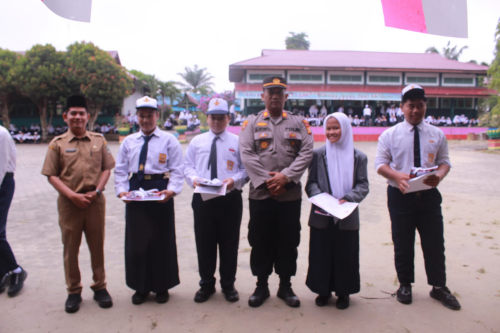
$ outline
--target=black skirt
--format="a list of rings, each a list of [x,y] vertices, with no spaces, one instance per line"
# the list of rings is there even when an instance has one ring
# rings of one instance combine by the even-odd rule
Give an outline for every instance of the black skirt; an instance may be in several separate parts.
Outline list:
[[[126,284],[131,288],[142,293],[149,292],[164,292],[180,283],[179,279],[175,231],[174,200],[171,199],[164,203],[152,202],[131,202],[126,205],[125,263],[126,273]],[[162,190],[166,188],[166,182],[161,180],[142,181],[141,188],[147,189],[155,188]]]
[[[326,229],[318,229],[311,226],[310,231],[309,264],[306,284],[310,290],[320,295],[328,295],[331,291],[335,292],[337,296],[353,294],[359,292],[360,288],[359,261],[359,230],[340,230],[337,224],[331,222]]]

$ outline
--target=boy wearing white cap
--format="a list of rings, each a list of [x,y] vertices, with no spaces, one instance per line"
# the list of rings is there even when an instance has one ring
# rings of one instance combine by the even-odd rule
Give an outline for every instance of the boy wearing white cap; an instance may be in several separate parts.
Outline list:
[[[448,173],[451,165],[448,154],[448,148],[445,135],[440,129],[423,121],[426,111],[426,98],[424,89],[417,85],[409,85],[402,90],[402,98],[401,107],[406,120],[384,131],[379,138],[375,163],[376,171],[388,180],[387,194],[395,256],[395,264],[400,287],[397,292],[397,300],[401,303],[409,305],[412,301],[411,285],[414,281],[414,255],[415,229],[419,232],[423,251],[428,284],[433,286],[429,296],[438,300],[445,306],[454,310],[460,310],[460,304],[446,286],[445,257],[444,252],[443,219],[441,209],[442,196],[436,187]],[[416,192],[406,193],[409,187],[410,172],[413,167],[437,168],[436,174],[428,176],[424,181],[431,189]]]
[[[126,202],[125,266],[126,270],[126,282],[129,287],[136,291],[132,298],[132,303],[137,305],[146,301],[150,292],[156,293],[155,300],[159,303],[166,303],[169,298],[168,290],[179,283],[174,217],[174,206],[173,197],[181,192],[183,184],[182,161],[182,149],[177,139],[171,134],[161,130],[157,126],[159,116],[156,99],[146,96],[136,101],[137,116],[140,131],[126,137],[119,149],[115,171],[115,190],[118,197],[122,197],[128,195],[130,191],[142,189],[146,190],[157,189],[159,194],[164,195],[164,199],[158,201]]]
[[[215,292],[215,275],[217,256],[217,246],[219,247],[220,265],[220,280],[222,291],[227,301],[234,302],[239,301],[239,295],[234,286],[236,272],[240,225],[242,216],[242,204],[241,189],[247,180],[247,174],[241,162],[238,145],[238,136],[225,131],[230,119],[227,102],[220,98],[213,98],[209,103],[207,114],[207,119],[210,131],[197,136],[189,143],[184,162],[184,175],[188,184],[195,188],[202,179],[219,179],[227,185],[226,195],[204,201],[199,193],[194,193],[192,203],[200,280],[200,289],[195,293],[194,301],[199,303],[204,302]]]

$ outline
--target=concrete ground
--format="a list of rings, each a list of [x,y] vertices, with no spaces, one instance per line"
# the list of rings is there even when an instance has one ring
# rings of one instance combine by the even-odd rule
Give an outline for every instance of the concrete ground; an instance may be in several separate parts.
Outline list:
[[[500,179],[499,174],[500,154],[485,152],[486,141],[454,141],[449,143],[453,166],[452,171],[439,187],[443,196],[448,284],[463,306],[461,311],[451,311],[430,298],[418,238],[416,244],[414,300],[412,305],[402,305],[389,295],[397,289],[389,220],[386,205],[385,182],[373,169],[376,146],[375,142],[357,142],[356,147],[367,153],[369,160],[370,193],[360,206],[361,220],[360,244],[361,292],[351,297],[351,306],[346,310],[336,310],[334,302],[320,309],[314,303],[315,296],[305,285],[308,260],[308,235],[307,219],[310,205],[304,197],[302,204],[302,231],[297,274],[292,280],[294,289],[303,302],[300,308],[289,308],[275,296],[278,282],[275,276],[270,279],[271,297],[261,308],[249,308],[247,301],[256,284],[249,267],[250,248],[247,241],[248,207],[248,186],[246,186],[236,286],[240,293],[240,301],[233,304],[226,302],[219,290],[206,304],[193,303],[193,296],[198,287],[197,263],[190,203],[192,192],[187,186],[175,200],[177,242],[181,284],[170,290],[170,302],[161,305],[151,301],[136,307],[130,301],[132,291],[126,287],[124,276],[124,204],[114,196],[112,176],[105,192],[107,202],[105,251],[108,287],[115,303],[111,309],[100,309],[92,299],[91,278],[88,250],[84,240],[81,247],[80,264],[84,289],[80,312],[68,314],[63,311],[66,296],[62,260],[62,247],[56,209],[56,192],[40,173],[47,145],[17,145],[16,190],[8,221],[8,239],[19,262],[29,273],[24,289],[16,298],[8,298],[6,293],[0,295],[0,332],[309,332],[353,331],[358,332],[500,332],[500,283],[500,224],[499,209]],[[115,157],[119,143],[111,143],[110,147]]]

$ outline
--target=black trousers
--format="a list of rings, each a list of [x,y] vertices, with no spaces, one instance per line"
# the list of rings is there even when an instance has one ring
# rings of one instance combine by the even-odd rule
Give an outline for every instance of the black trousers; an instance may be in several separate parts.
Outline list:
[[[388,185],[388,206],[391,219],[392,237],[394,245],[395,255],[395,265],[398,277],[400,283],[410,283],[414,282],[414,254],[415,230],[418,230],[420,236],[426,271],[428,284],[435,286],[445,286],[446,282],[443,227],[443,219],[441,211],[441,206],[442,198],[438,190],[434,189],[406,194],[402,194],[399,189]]]
[[[198,260],[199,274],[201,279],[199,283],[201,287],[213,287],[216,281],[214,276],[216,268],[217,256],[217,245],[219,249],[220,264],[219,268],[221,288],[228,289],[234,286],[236,273],[241,220],[242,216],[242,199],[240,191],[233,191],[224,196],[218,197],[207,201],[203,201],[200,194],[194,193],[192,200],[192,205],[194,217],[194,226]]]
[[[179,279],[175,230],[174,202],[173,198],[164,203],[152,202],[133,202],[126,204],[125,257],[126,283],[130,288],[143,293],[151,291],[156,292],[164,292],[180,283]],[[136,190],[139,186],[146,190],[155,188],[159,190],[165,189],[167,185],[166,180],[143,180],[139,182],[134,182],[134,176],[130,181],[130,190]]]
[[[252,248],[251,252],[250,261],[251,269],[254,276],[262,277],[270,275],[274,268],[276,273],[282,277],[289,277],[295,275],[296,271],[297,248],[300,242],[300,231],[301,227],[300,222],[301,200],[282,202],[270,198],[263,200],[249,199],[250,216],[248,240]]]
[[[12,173],[6,173],[0,187],[0,279],[8,272],[18,267],[16,260],[6,237],[6,226],[8,213],[12,199],[14,194],[15,184],[14,178]]]

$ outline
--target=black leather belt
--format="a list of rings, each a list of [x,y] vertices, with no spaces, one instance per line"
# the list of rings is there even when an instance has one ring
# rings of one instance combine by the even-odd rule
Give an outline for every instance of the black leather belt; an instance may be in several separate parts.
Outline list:
[[[165,179],[165,180],[169,179],[169,178],[168,174],[144,174],[143,176],[143,180],[161,180]],[[140,174],[135,173],[131,176],[136,177],[140,176],[138,175]]]

